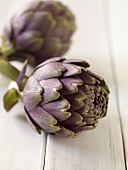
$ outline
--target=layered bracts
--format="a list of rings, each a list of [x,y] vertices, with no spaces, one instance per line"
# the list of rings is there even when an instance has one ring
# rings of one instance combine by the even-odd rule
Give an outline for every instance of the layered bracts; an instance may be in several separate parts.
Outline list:
[[[22,8],[24,10],[19,10],[12,18],[9,24],[5,27],[4,31],[5,41],[3,46],[5,46],[3,50],[7,55],[10,53],[8,52],[7,54],[6,49],[11,48],[11,53],[13,53],[9,56],[7,56],[8,60],[17,60],[24,61],[27,57],[29,62],[29,63],[35,65],[39,64],[47,59],[54,57],[59,57],[63,55],[69,48],[71,44],[71,37],[74,32],[76,28],[74,15],[72,13],[66,6],[59,2],[55,1],[33,1],[26,6]]]
[[[39,132],[42,130],[48,133],[54,134],[58,136],[67,137],[74,137],[80,132],[85,130],[92,129],[96,127],[99,119],[105,116],[107,111],[109,90],[104,80],[87,69],[90,65],[88,63],[82,60],[67,59],[59,58],[55,58],[46,61],[38,66],[33,73],[29,78],[24,89],[23,94],[23,98],[27,117],[33,128]]]

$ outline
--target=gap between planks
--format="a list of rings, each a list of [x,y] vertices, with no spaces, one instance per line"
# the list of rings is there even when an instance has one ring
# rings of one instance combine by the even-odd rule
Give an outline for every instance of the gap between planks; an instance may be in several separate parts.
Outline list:
[[[41,164],[40,170],[44,170],[45,168],[45,160],[47,147],[47,142],[48,134],[46,134],[46,137],[45,150],[43,155],[43,147],[42,150],[42,160],[43,160]],[[42,169],[42,167],[43,167],[43,168]]]
[[[76,138],[76,140],[72,142],[74,146],[72,147],[72,146],[70,142],[65,140],[59,139],[57,140],[53,137],[49,135],[48,137],[47,144],[45,162],[45,167],[44,167],[46,170],[53,169],[62,167],[63,170],[66,167],[70,167],[66,165],[64,167],[63,161],[67,161],[66,162],[67,165],[69,163],[67,159],[66,160],[67,155],[65,157],[64,153],[61,154],[60,152],[65,152],[66,155],[64,143],[70,146],[73,148],[70,148],[66,147],[67,150],[73,151],[74,160],[76,161],[70,163],[71,167],[69,168],[72,169],[77,167],[75,167],[76,165],[76,163],[81,163],[75,158],[79,158],[75,154],[73,149],[77,149],[75,148],[73,147],[76,146],[78,147],[80,142],[80,139],[85,139],[81,136],[78,140]],[[120,170],[120,169],[123,170],[125,169],[124,164],[120,164],[119,163],[120,160],[119,160],[117,155],[116,154],[120,153],[120,157],[121,157],[123,163],[124,160],[122,148],[122,139],[120,130],[120,123],[117,127],[116,125],[114,130],[116,130],[116,128],[119,128],[117,131],[118,131],[114,137],[114,133],[113,129],[110,129],[109,130],[109,135],[110,135],[109,139],[111,140],[110,143],[111,147],[110,145],[111,150],[106,150],[108,151],[107,156],[110,156],[110,167],[109,167],[111,170],[116,168]],[[100,161],[97,159],[93,157],[91,161],[90,160],[88,155],[84,155],[84,159],[85,157],[88,163],[89,160],[91,164],[84,164],[83,166],[88,170],[92,169],[91,168],[94,170],[94,165],[98,165],[95,168],[101,169],[106,168],[105,165],[104,160],[100,159],[101,158],[99,157]],[[88,136],[88,132],[85,134],[83,132],[83,136],[88,137],[91,137],[91,133],[95,135],[94,132],[89,132],[89,136]],[[119,142],[116,143],[116,137],[118,137],[120,146],[116,145],[117,146],[113,145],[118,143]],[[78,155],[80,151],[80,155],[79,155],[80,157],[82,152],[83,154],[83,149],[82,151],[78,150]],[[96,146],[92,147],[94,149],[92,149],[94,152],[97,147],[98,146]],[[86,143],[87,148],[85,149],[88,149],[89,145],[87,144],[91,141],[89,141]],[[96,44],[93,44],[94,52]],[[89,54],[90,51],[86,51],[86,55]],[[116,102],[114,102],[117,108],[117,102],[115,98],[115,100]],[[85,146],[82,141],[80,145]],[[96,55],[100,55],[103,53],[102,52],[101,50],[101,54],[97,53]],[[113,89],[113,94],[115,97],[115,92]],[[117,123],[119,123],[118,119],[119,117],[117,116]],[[60,159],[60,157],[65,158],[64,160]],[[80,6],[78,4],[77,6],[78,10]],[[94,1],[93,2],[93,6],[94,4],[97,5]],[[81,42],[85,45],[85,41]],[[106,49],[106,45],[104,41],[104,45]],[[82,166],[80,167],[80,166],[76,168],[82,168],[83,168]],[[96,11],[93,12],[98,12],[98,11],[96,7]],[[111,115],[111,117],[114,116],[116,116],[116,113],[115,115]],[[110,118],[115,120],[116,118],[114,117],[115,118]],[[60,151],[60,146],[62,150],[63,151]],[[86,14],[85,10],[84,12],[85,16]],[[101,155],[100,154],[96,156],[98,157],[99,156]],[[83,54],[82,53],[78,55],[78,56]],[[81,47],[81,49],[85,51],[85,49],[82,49]],[[111,63],[108,63],[108,67],[109,65]],[[99,129],[99,133],[100,131],[102,129]],[[110,151],[112,153],[109,155]],[[98,6],[100,3],[100,1],[97,2],[99,2]],[[118,148],[118,147],[120,147],[119,151]],[[71,0],[69,3],[71,4]],[[72,3],[76,3],[74,2],[72,1]],[[111,128],[112,128],[111,124],[110,123]],[[106,132],[104,129],[104,133]],[[91,146],[90,148],[90,152],[91,150]],[[106,162],[106,166],[108,165]],[[104,33],[104,30],[103,32],[100,33]],[[112,123],[113,121],[109,122]],[[78,45],[77,42],[76,45]],[[89,44],[92,45],[92,44],[93,43]],[[98,44],[97,47],[99,47]],[[77,51],[76,54],[78,54]],[[94,139],[97,140],[97,138]],[[88,169],[86,168],[90,168],[90,169]],[[92,31],[91,29],[90,32]],[[112,61],[111,64],[112,66]],[[114,83],[115,85],[115,80]],[[102,121],[101,124],[103,123]],[[107,125],[106,128],[108,127]],[[56,152],[51,152],[54,151]],[[122,150],[122,155],[121,153]],[[114,165],[111,164],[113,163]]]
[[[112,11],[110,3],[111,3],[110,0],[102,0],[103,8],[104,19],[106,27],[106,32],[108,43],[109,52],[110,56],[110,61],[112,70],[112,74],[115,88],[115,92],[117,107],[119,117],[120,129],[121,129],[122,143],[124,156],[125,168],[127,170],[127,166],[126,153],[124,137],[122,123],[121,117],[121,113],[119,101],[119,89],[116,70],[114,59],[115,53],[115,49],[114,44],[115,46],[113,39],[114,39],[113,35],[112,20],[112,14],[111,10]]]

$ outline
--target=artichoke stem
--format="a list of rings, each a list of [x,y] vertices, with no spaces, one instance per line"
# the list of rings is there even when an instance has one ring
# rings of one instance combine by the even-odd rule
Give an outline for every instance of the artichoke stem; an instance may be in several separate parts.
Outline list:
[[[15,53],[15,50],[12,44],[6,42],[6,38],[3,36],[1,36],[2,45],[1,46],[0,52],[1,54],[0,59],[3,59],[8,61],[9,56]]]
[[[8,49],[4,50],[4,51],[3,53],[1,49],[2,55],[1,54],[0,59],[3,59],[8,61],[10,59],[8,59],[10,55],[14,54],[15,52],[16,51],[12,48]]]
[[[21,72],[7,61],[2,59],[0,59],[0,72],[6,76],[10,79],[14,81],[16,81],[20,73]],[[20,88],[20,91],[22,91],[25,85],[28,78],[26,78],[28,77],[24,75],[24,78],[23,76],[22,81],[19,88]]]

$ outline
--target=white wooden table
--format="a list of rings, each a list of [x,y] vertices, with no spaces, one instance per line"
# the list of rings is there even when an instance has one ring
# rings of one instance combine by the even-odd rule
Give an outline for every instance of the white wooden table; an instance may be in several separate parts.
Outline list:
[[[46,136],[43,132],[41,136],[33,132],[26,120],[24,114],[23,104],[21,103],[16,106],[11,112],[7,113],[3,110],[2,97],[6,90],[9,80],[0,74],[0,170],[126,170],[128,165],[128,96],[128,18],[128,0],[63,0],[63,2],[69,6],[75,14],[77,19],[77,25],[78,29],[73,38],[74,42],[70,51],[65,55],[71,58],[82,58],[88,61],[91,65],[91,70],[104,77],[108,84],[111,92],[108,113],[107,117],[100,120],[97,128],[91,131],[87,131],[80,134],[78,138],[71,139],[58,138],[50,135]],[[0,32],[2,32],[3,27],[13,12],[20,6],[29,0],[0,0]]]

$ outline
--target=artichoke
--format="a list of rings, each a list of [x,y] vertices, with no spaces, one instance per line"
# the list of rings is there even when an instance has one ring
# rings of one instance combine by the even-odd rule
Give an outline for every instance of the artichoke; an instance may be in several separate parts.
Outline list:
[[[27,81],[25,87],[23,91],[23,96],[24,106],[26,111],[26,115],[28,120],[31,124],[34,129],[40,134],[42,130],[48,133],[63,137],[74,137],[80,132],[86,130],[92,129],[96,127],[98,123],[98,119],[104,117],[107,111],[109,90],[104,80],[100,77],[88,70],[89,65],[86,61],[78,59],[66,59],[57,57],[47,60],[36,67],[34,71]]]
[[[55,1],[33,1],[23,8],[23,10],[18,11],[12,18],[9,24],[5,27],[3,36],[4,38],[4,43],[3,43],[1,51],[3,52],[4,57],[8,59],[9,60],[16,60],[23,61],[27,58],[29,59],[29,63],[33,65],[37,65],[49,58],[62,56],[69,48],[71,44],[71,37],[74,32],[76,28],[74,15],[72,13],[66,6],[59,2]]]

